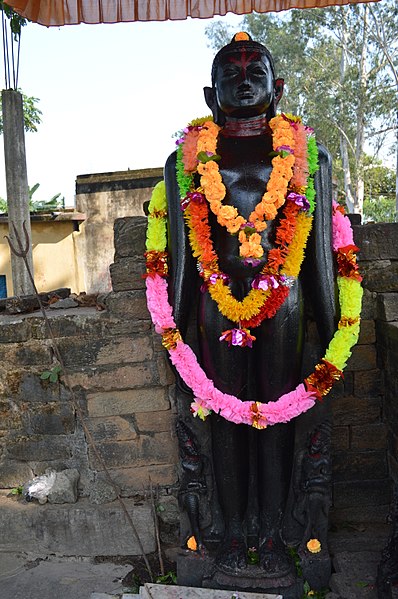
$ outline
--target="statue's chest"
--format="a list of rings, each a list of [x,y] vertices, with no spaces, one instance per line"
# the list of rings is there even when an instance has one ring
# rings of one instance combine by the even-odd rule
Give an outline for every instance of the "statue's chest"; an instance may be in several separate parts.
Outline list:
[[[223,145],[221,157],[220,171],[226,190],[225,204],[235,206],[241,215],[247,218],[261,200],[266,188],[272,169],[269,144],[266,140],[260,139],[258,140],[244,140],[240,143],[234,140],[225,140],[230,142]]]
[[[222,204],[235,206],[240,215],[247,219],[261,199],[266,190],[267,185],[272,169],[270,153],[271,149],[269,142],[261,139],[232,142],[235,140],[227,140],[220,149],[221,160],[219,168],[227,192]],[[252,278],[263,266],[267,258],[267,252],[273,246],[274,222],[269,222],[267,228],[261,234],[261,244],[264,250],[264,255],[257,267],[246,266],[239,256],[239,248],[238,237],[227,232],[226,228],[218,225],[214,216],[212,214],[210,220],[211,224],[213,241],[219,258],[219,263],[222,269],[233,277],[242,278]]]

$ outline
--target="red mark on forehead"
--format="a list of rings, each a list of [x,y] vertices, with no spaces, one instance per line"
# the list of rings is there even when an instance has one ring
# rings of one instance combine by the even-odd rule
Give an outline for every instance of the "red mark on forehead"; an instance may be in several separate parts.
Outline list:
[[[229,61],[241,67],[244,74],[246,71],[247,67],[251,62],[261,60],[261,55],[257,52],[247,53],[246,50],[242,50],[240,53],[238,58],[234,58],[232,55],[229,59]]]

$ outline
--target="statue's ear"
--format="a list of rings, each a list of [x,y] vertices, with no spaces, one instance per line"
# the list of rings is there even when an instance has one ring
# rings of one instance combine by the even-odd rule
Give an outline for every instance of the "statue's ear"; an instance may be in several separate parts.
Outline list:
[[[213,115],[214,122],[220,126],[223,126],[225,123],[225,115],[221,110],[217,102],[216,93],[214,87],[204,87],[204,92],[205,100]]]
[[[283,95],[284,85],[284,80],[283,78],[279,78],[275,80],[274,91],[274,99],[275,107],[276,107]]]

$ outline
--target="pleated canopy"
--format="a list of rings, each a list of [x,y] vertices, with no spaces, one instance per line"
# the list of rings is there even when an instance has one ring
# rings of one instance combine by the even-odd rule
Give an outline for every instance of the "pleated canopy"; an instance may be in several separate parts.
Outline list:
[[[258,13],[287,10],[293,8],[309,8],[351,4],[356,3],[363,0],[7,0],[6,3],[21,15],[34,22],[47,26],[69,25],[83,23],[89,24],[146,21],[183,20],[189,17],[198,18],[208,18],[218,15],[224,15],[230,12],[237,14]]]

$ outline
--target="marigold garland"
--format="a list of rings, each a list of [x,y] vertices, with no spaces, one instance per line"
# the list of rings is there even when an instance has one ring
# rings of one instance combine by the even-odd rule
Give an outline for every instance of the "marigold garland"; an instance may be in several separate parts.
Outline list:
[[[276,155],[272,161],[272,170],[265,194],[247,221],[239,215],[235,207],[221,204],[226,192],[217,163],[217,138],[220,128],[209,119],[193,121],[184,131],[178,142],[177,159],[177,176],[181,197],[181,204],[189,231],[189,238],[194,258],[198,258],[198,267],[210,295],[223,315],[240,327],[258,326],[264,319],[274,316],[288,296],[288,289],[280,287],[292,285],[292,279],[298,276],[304,256],[304,251],[311,228],[315,194],[312,177],[317,169],[317,149],[311,130],[303,125],[299,117],[281,114],[270,121],[270,126],[273,131],[273,145]],[[238,233],[241,257],[254,263],[264,254],[259,233],[266,226],[264,204],[278,208],[284,204],[282,215],[276,231],[275,247],[268,252],[268,259],[261,272],[256,278],[251,291],[242,301],[236,300],[227,284],[228,276],[221,272],[211,239],[208,212],[209,207],[217,217],[218,222],[226,227],[230,233]],[[195,189],[193,176],[195,172],[202,174],[200,187]],[[196,166],[192,158],[192,149],[196,143],[197,152]],[[294,178],[297,184],[288,183]],[[203,163],[198,159],[203,155]]]
[[[328,347],[324,358],[316,365],[313,373],[292,391],[281,396],[277,401],[265,403],[249,401],[243,401],[236,397],[219,391],[201,368],[193,351],[182,339],[173,319],[172,308],[168,302],[167,281],[163,272],[158,274],[149,267],[146,279],[148,307],[157,332],[162,334],[172,362],[183,380],[193,390],[194,398],[191,408],[194,416],[204,419],[214,411],[233,423],[244,423],[260,429],[274,424],[286,422],[310,409],[318,399],[327,394],[335,381],[339,379],[351,353],[351,349],[358,339],[362,290],[357,269],[351,270],[350,276],[345,276],[338,270],[337,282],[339,291],[340,317],[339,326]],[[158,218],[166,238],[166,218],[160,215],[166,203],[164,185],[158,184],[154,194],[156,200],[151,201],[149,210],[152,216],[156,211],[157,216],[148,219],[147,252],[157,251],[152,249],[153,230],[154,223]],[[352,241],[352,229],[348,218],[341,213],[341,209],[334,201],[333,206],[333,247],[335,254],[339,253],[341,240]],[[352,262],[356,265],[356,257],[352,255]],[[166,245],[158,251],[165,252]],[[158,199],[163,192],[164,199]]]
[[[221,176],[217,162],[220,158],[217,154],[217,143],[220,127],[211,120],[206,120],[200,125],[191,125],[184,131],[185,135],[177,142],[183,146],[180,154],[186,173],[198,172],[201,176],[200,183],[210,207],[220,225],[226,227],[229,233],[239,235],[240,249],[240,257],[247,259],[259,260],[264,252],[259,234],[267,228],[267,222],[275,218],[279,209],[285,202],[289,183],[295,176],[296,182],[290,188],[305,186],[309,172],[307,157],[307,138],[309,131],[297,117],[281,114],[270,120],[269,125],[272,131],[274,157],[272,161],[272,171],[263,196],[247,220],[242,216],[234,206],[222,204],[226,194],[226,189]],[[193,152],[196,141],[196,169]],[[296,158],[297,151],[299,168],[294,169]],[[181,165],[176,171],[181,174]]]

